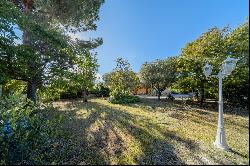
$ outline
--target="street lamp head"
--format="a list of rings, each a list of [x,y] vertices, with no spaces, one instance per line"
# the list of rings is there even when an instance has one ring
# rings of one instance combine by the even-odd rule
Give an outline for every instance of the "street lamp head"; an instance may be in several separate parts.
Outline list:
[[[239,60],[237,59],[228,57],[226,60],[225,59],[222,65],[221,72],[222,70],[223,75],[227,76],[231,74],[231,72],[235,69],[237,61]]]
[[[212,66],[211,65],[207,63],[204,67],[203,72],[203,74],[207,77],[209,77],[211,75],[212,71]]]

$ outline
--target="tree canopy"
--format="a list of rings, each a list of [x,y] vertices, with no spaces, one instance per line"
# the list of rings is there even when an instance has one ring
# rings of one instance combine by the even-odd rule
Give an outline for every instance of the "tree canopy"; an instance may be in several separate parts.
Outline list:
[[[95,56],[89,53],[89,50],[97,47],[102,43],[102,39],[98,38],[89,41],[79,40],[74,41],[68,34],[69,32],[73,33],[96,29],[95,21],[99,19],[98,15],[99,9],[103,1],[101,0],[74,0],[74,3],[65,0],[61,1],[55,1],[51,0],[47,1],[33,0],[28,0],[22,1],[16,0],[12,1],[2,0],[0,6],[1,10],[0,15],[0,46],[0,63],[1,78],[10,78],[27,82],[27,97],[36,102],[36,89],[58,78],[68,76],[68,79],[75,78],[75,73],[69,71],[74,67],[72,66],[78,66],[78,69],[83,69],[83,65],[86,71],[86,65],[89,65],[89,70],[93,70],[93,72],[87,72],[93,74],[96,72],[96,67],[91,66],[97,66]],[[18,45],[15,41],[20,40],[20,36],[16,36],[15,28],[22,32],[23,36],[22,41]],[[94,79],[89,79],[90,75],[87,74],[86,82]],[[83,83],[87,86],[88,83]]]
[[[140,75],[141,82],[145,85],[157,90],[158,94],[158,99],[160,99],[161,93],[163,91],[167,88],[171,86],[171,85],[175,80],[177,75],[176,70],[176,59],[175,57],[171,57],[163,60],[157,60],[149,63],[147,62],[142,65],[140,69],[139,75]]]
[[[118,58],[116,61],[116,68],[114,69],[110,73],[106,73],[103,77],[106,85],[108,86],[111,91],[111,95],[110,96],[116,99],[119,99],[128,96],[133,89],[137,86],[139,82],[139,78],[137,77],[136,73],[133,72],[128,61],[121,58]]]
[[[234,99],[240,101],[245,101],[244,96],[248,98],[246,92],[248,91],[249,83],[248,84],[249,77],[248,75],[249,71],[248,67],[249,63],[249,24],[247,20],[246,22],[230,32],[229,26],[221,29],[215,27],[204,33],[197,39],[187,44],[182,50],[177,62],[177,66],[179,74],[178,81],[176,82],[174,87],[180,89],[185,92],[189,92],[191,91],[196,92],[198,98],[198,93],[201,93],[200,99],[201,103],[204,101],[205,97],[213,98],[217,98],[218,79],[210,78],[206,79],[203,73],[203,68],[206,63],[210,63],[213,67],[213,74],[217,74],[220,69],[221,63],[229,56],[233,58],[238,58],[240,59],[237,64],[237,68],[232,73],[229,77],[225,78],[224,85],[224,95],[226,99],[230,100]],[[240,93],[236,93],[237,90],[239,92],[240,89]]]

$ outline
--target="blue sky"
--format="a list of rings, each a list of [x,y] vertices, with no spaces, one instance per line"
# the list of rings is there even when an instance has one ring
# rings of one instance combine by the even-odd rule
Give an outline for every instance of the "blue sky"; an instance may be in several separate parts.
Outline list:
[[[103,45],[94,50],[98,52],[99,73],[103,74],[112,70],[115,65],[115,58],[122,57],[129,61],[134,71],[138,72],[142,64],[147,61],[152,61],[156,59],[162,59],[171,56],[177,56],[186,43],[190,42],[200,36],[202,33],[215,26],[221,28],[228,25],[233,29],[245,21],[249,14],[249,4],[248,0],[106,0],[100,11],[100,19],[97,23],[97,31],[85,33],[80,35],[82,38],[95,37],[102,37],[104,42]]]
[[[249,16],[249,0],[105,0],[105,2],[102,6],[99,14],[100,19],[97,23],[97,30],[95,31],[78,34],[70,34],[74,37],[77,37],[82,39],[86,39],[98,37],[102,37],[104,42],[101,46],[94,50],[94,51],[98,53],[99,72],[101,75],[112,70],[115,66],[115,60],[119,57],[126,59],[130,62],[132,68],[135,72],[139,71],[141,65],[147,61],[152,61],[156,59],[161,59],[172,56],[178,56],[185,45],[199,37],[202,33],[215,26],[221,28],[229,25],[232,29],[243,23]],[[21,32],[17,31],[20,36]]]

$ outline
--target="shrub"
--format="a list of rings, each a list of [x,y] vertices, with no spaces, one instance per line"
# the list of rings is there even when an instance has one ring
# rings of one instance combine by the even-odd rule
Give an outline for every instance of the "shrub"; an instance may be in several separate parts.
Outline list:
[[[46,116],[47,115],[42,112],[46,111],[51,111],[52,107],[44,106],[35,106],[32,101],[27,101],[19,96],[12,95],[0,100],[0,164],[50,164],[58,159],[57,155],[56,150],[53,145],[59,142],[60,133],[59,126],[61,118],[50,117]]]
[[[232,104],[235,105],[243,107],[249,108],[249,89],[247,85],[248,84],[238,85],[234,85],[226,84],[224,89],[223,90],[223,97],[225,101],[227,101]]]
[[[56,90],[58,89],[47,88],[43,88],[45,89],[39,89],[37,92],[37,96],[39,101],[43,101],[46,102],[51,101],[55,101],[60,99],[60,93]]]
[[[65,91],[66,92],[63,92],[60,94],[60,98],[63,99],[71,99],[80,98],[81,96],[81,94],[77,92],[69,91]]]
[[[110,89],[107,87],[106,87],[101,83],[97,84],[90,92],[90,93],[95,95],[97,97],[108,97],[110,92]]]
[[[111,97],[110,96],[109,101],[114,104],[122,104],[135,103],[140,101],[139,97],[135,96],[127,96],[119,99],[116,99]]]
[[[125,94],[118,91],[114,91],[110,93],[109,102],[113,103],[114,104],[123,104],[132,103],[139,102],[140,100],[138,96],[134,96],[130,95],[127,93],[125,93]]]
[[[62,99],[71,99],[80,98],[82,97],[82,93],[81,91],[77,91],[69,89],[68,90],[64,90],[52,89],[51,87],[49,88],[45,88],[42,90],[38,90],[38,97],[40,101],[48,102],[49,101],[56,101]]]

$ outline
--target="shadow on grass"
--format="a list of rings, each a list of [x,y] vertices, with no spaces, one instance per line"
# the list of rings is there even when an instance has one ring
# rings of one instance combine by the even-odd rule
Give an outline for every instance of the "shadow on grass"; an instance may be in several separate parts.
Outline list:
[[[241,157],[245,158],[249,157],[248,156],[240,153],[236,151],[231,148],[229,148],[229,152],[230,152]]]
[[[204,114],[202,110],[186,110],[188,105],[183,105],[178,102],[154,101],[143,100],[142,102],[134,104],[125,104],[126,107],[111,105],[105,101],[91,100],[87,103],[83,103],[82,100],[66,100],[61,103],[65,106],[63,110],[57,109],[51,113],[61,115],[65,118],[63,124],[64,132],[68,134],[68,139],[63,140],[63,144],[69,148],[62,152],[63,159],[58,164],[138,164],[175,165],[186,164],[186,160],[181,159],[177,152],[180,144],[185,148],[185,154],[187,150],[190,155],[187,155],[189,160],[198,162],[200,164],[207,164],[211,161],[221,164],[225,163],[223,157],[214,157],[216,153],[212,153],[202,150],[194,141],[184,138],[173,132],[161,127],[156,123],[151,121],[149,117],[125,110],[127,108],[133,111],[133,108],[146,108],[142,110],[149,113],[155,111],[165,113],[169,108],[173,108],[172,113],[181,114],[188,111],[188,117],[178,116],[173,117],[179,120],[188,119],[198,123],[206,124],[216,128],[216,116],[212,120],[206,117],[215,115],[206,109]],[[237,151],[229,151],[233,154],[240,157],[246,157]],[[201,152],[203,157],[198,156],[195,152]],[[190,118],[195,115],[195,118]]]
[[[180,142],[187,148],[194,151],[197,147],[194,141],[184,139],[172,132],[163,130],[157,125],[150,122],[150,119],[145,119],[145,117],[135,116],[121,109],[110,107],[106,105],[91,101],[87,103],[83,103],[79,100],[74,102],[69,102],[66,106],[67,110],[63,111],[55,111],[52,113],[64,115],[65,119],[63,125],[64,130],[70,135],[70,138],[64,142],[68,147],[68,149],[61,164],[112,164],[113,161],[118,164],[154,164],[158,165],[181,164],[186,164],[178,156],[175,149],[169,140],[174,140]],[[140,153],[134,154],[129,150],[134,142],[134,139],[137,143]],[[88,114],[85,118],[80,118],[78,112],[81,109],[87,110]],[[125,156],[130,156],[128,161]],[[96,123],[98,127],[93,127]],[[132,142],[128,141],[132,138]]]
[[[122,104],[124,105],[128,105],[134,107],[142,106],[145,107],[150,107],[154,109],[154,108],[159,107],[173,107],[180,111],[182,110],[186,110],[187,108],[194,109],[203,109],[207,110],[206,112],[197,110],[195,110],[201,114],[208,114],[212,112],[218,112],[218,103],[217,101],[209,102],[204,102],[204,103],[201,107],[200,104],[198,101],[194,101],[188,100],[184,102],[180,100],[175,100],[173,101],[165,99],[161,99],[160,101],[157,99],[140,98],[141,102],[133,104]],[[236,115],[240,116],[245,117],[249,116],[249,110],[247,109],[236,107],[233,106],[229,104],[224,103],[224,113],[231,115]]]
[[[57,108],[51,112],[50,113],[54,116],[58,116],[58,115],[63,117],[63,120],[61,124],[61,128],[63,131],[64,135],[65,136],[61,138],[60,147],[57,147],[63,149],[64,149],[58,158],[60,158],[60,160],[57,164],[92,164],[105,164],[105,160],[104,158],[95,147],[92,147],[86,139],[86,133],[87,133],[86,129],[90,127],[90,125],[96,121],[100,115],[101,112],[100,112],[96,110],[89,110],[92,108],[90,107],[87,108],[87,111],[91,111],[91,114],[85,119],[79,119],[77,113],[78,109],[76,109],[72,107],[74,102],[70,102],[70,103],[66,105],[68,110],[62,111],[61,111]]]
[[[187,101],[185,104],[181,101],[160,100],[160,101],[156,99],[141,99],[141,102],[133,104],[123,104],[125,105],[136,108],[141,108],[145,110],[145,111],[154,112],[167,113],[167,116],[179,120],[184,120],[191,121],[197,124],[207,125],[208,126],[213,127],[216,132],[218,117],[218,106],[217,102],[212,102],[204,103],[204,107],[200,107],[198,102]],[[249,116],[249,110],[243,110],[235,108],[227,108],[228,106],[224,109],[224,114],[229,115],[234,115],[246,118],[247,117]],[[232,118],[228,118],[225,120],[225,124],[232,126],[236,126],[245,129],[249,128],[249,123],[243,123],[243,121],[236,121],[236,120]]]

